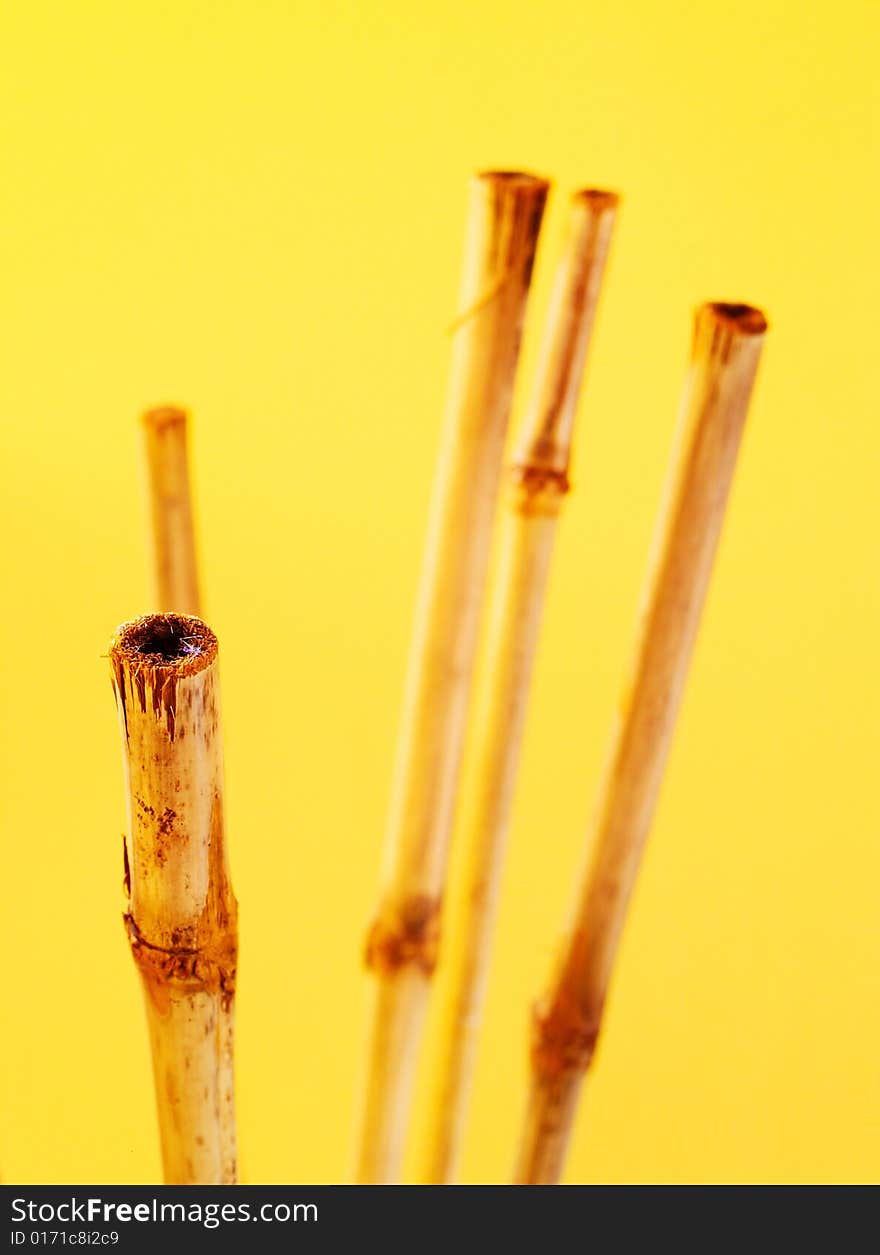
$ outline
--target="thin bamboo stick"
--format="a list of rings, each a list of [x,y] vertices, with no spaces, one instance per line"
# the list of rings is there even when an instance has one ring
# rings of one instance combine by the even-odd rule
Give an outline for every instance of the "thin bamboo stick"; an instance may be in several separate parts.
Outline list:
[[[434,1074],[423,1179],[430,1183],[447,1183],[455,1179],[471,1085],[495,920],[498,891],[547,578],[561,505],[567,492],[572,433],[580,387],[618,200],[613,193],[586,189],[574,197],[566,246],[557,272],[533,394],[518,453],[511,468],[512,493],[500,540],[499,570],[489,620],[486,660],[488,681],[475,723],[474,760],[477,795],[462,832],[466,860],[447,943],[445,939],[438,1063]]]
[[[151,522],[151,540],[155,586],[155,603],[158,610],[197,615],[201,612],[188,461],[188,420],[186,412],[176,407],[165,406],[150,410],[143,415],[146,463],[149,489]]]
[[[518,1184],[555,1184],[561,1174],[582,1080],[593,1055],[615,956],[656,801],[713,562],[767,323],[761,311],[744,305],[708,304],[697,310],[689,371],[682,411],[643,596],[633,669],[615,726],[586,846],[588,856],[569,928],[549,990],[534,1010],[531,1089],[515,1174]]]
[[[485,173],[472,182],[461,304],[463,311],[455,326],[450,388],[445,429],[436,479],[410,660],[387,835],[379,909],[367,940],[366,961],[374,976],[367,1037],[367,1059],[356,1124],[354,1179],[360,1183],[394,1182],[399,1176],[412,1081],[437,946],[438,922],[473,661],[502,456],[533,261],[548,185],[544,180],[517,173]]]
[[[236,1182],[237,1164],[233,1080],[233,1039],[237,938],[237,906],[232,890],[224,838],[222,742],[219,715],[216,636],[202,621],[189,615],[149,615],[119,627],[111,644],[110,661],[121,731],[128,810],[125,869],[129,898],[125,922],[133,956],[142,978],[151,1045],[165,1184],[231,1184]]]

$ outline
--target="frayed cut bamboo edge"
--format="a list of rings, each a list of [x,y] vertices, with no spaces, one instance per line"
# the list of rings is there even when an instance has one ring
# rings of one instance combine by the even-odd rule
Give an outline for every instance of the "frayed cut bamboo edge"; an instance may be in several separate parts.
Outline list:
[[[532,397],[516,457],[510,469],[510,498],[499,543],[499,571],[489,614],[486,653],[487,683],[475,723],[474,751],[476,799],[462,830],[465,862],[444,947],[438,1059],[432,1083],[422,1178],[426,1183],[450,1183],[456,1176],[472,1082],[505,847],[547,579],[560,511],[569,487],[569,469],[574,419],[619,197],[610,192],[587,190],[575,194],[571,208],[567,240],[556,276]]]
[[[440,909],[469,692],[503,452],[535,250],[548,189],[547,181],[525,174],[491,172],[472,181],[459,318],[455,321],[449,397],[433,499],[411,650],[387,832],[379,908],[367,938],[366,962],[373,975],[367,1030],[366,1063],[356,1117],[353,1179],[359,1183],[393,1183],[399,1178],[416,1059],[424,1024],[430,979],[435,963]]]
[[[549,991],[534,1009],[530,1092],[514,1176],[518,1184],[553,1184],[561,1176],[582,1081],[592,1059],[617,948],[655,806],[713,562],[767,324],[764,315],[752,306],[707,303],[697,311],[689,370],[681,416],[642,601],[634,663],[615,726],[586,846],[588,857],[568,932]]]
[[[145,460],[149,494],[155,606],[157,610],[199,615],[201,610],[188,456],[188,416],[184,410],[170,405],[149,410],[142,417],[145,446]]]
[[[149,615],[120,627],[111,643],[110,664],[121,732],[128,813],[124,866],[128,900],[124,924],[143,985],[152,1056],[165,1184],[181,1185],[233,1184],[238,1180],[233,1078],[234,997],[237,953],[237,905],[232,891],[224,834],[223,752],[219,713],[216,636],[202,621],[189,615]]]

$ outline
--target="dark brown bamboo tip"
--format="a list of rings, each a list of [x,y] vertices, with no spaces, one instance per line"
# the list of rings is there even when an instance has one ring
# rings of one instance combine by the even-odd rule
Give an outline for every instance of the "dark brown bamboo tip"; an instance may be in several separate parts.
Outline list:
[[[542,190],[546,191],[550,185],[549,180],[537,175],[522,171],[488,170],[478,172],[476,178],[481,181],[500,186],[517,189],[532,189],[536,191]]]
[[[583,188],[576,191],[573,195],[573,200],[577,203],[584,203],[595,212],[599,213],[610,210],[616,210],[619,206],[621,198],[619,194],[610,190],[594,188]]]
[[[202,620],[194,616],[169,613],[147,615],[122,625],[117,631],[111,644],[110,654],[112,660],[132,666],[157,668],[173,672],[177,678],[195,674],[207,668],[217,656],[218,642],[214,633]]]
[[[182,408],[171,405],[164,405],[147,410],[142,416],[142,421],[145,426],[156,430],[178,425],[185,425],[187,421],[187,412]]]
[[[760,335],[765,333],[769,327],[766,317],[762,311],[756,307],[741,303],[710,302],[706,307],[718,319],[730,324],[740,333],[746,335]]]

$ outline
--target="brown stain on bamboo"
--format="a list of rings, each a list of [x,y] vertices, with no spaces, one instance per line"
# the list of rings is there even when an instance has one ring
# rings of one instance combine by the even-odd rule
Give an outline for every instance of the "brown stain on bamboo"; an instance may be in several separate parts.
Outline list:
[[[571,490],[571,483],[566,470],[540,463],[516,464],[510,470],[509,474],[512,491],[511,509],[522,516],[543,515],[554,515],[559,512],[563,499]]]
[[[558,997],[550,1002],[538,1002],[533,1006],[530,1056],[534,1075],[549,1079],[565,1073],[579,1074],[587,1072],[594,1055],[601,1025],[604,997],[595,1005],[586,1010],[568,988],[563,988]]]
[[[373,924],[368,935],[365,950],[365,963],[368,969],[377,973],[392,974],[412,965],[428,977],[432,974],[436,965],[439,942],[441,904],[439,899],[423,895],[413,895],[404,902],[391,918],[379,917]]]
[[[133,956],[152,1002],[160,1012],[167,1009],[172,986],[177,993],[220,993],[223,1005],[229,1007],[234,996],[237,970],[237,904],[226,869],[222,802],[216,793],[212,809],[208,851],[208,891],[200,918],[194,927],[174,931],[172,935],[173,945],[169,947],[154,946],[143,936],[131,911],[125,913],[124,922]],[[157,833],[164,829],[164,838],[188,839],[185,834],[173,833],[174,812],[166,810],[157,827]],[[161,845],[157,843],[156,857],[161,866],[167,856]]]

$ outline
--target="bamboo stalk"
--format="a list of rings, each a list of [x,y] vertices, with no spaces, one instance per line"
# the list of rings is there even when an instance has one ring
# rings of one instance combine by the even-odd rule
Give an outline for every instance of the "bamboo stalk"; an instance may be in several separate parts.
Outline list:
[[[110,661],[121,731],[128,810],[125,869],[129,898],[125,922],[134,959],[142,978],[152,1054],[165,1184],[234,1184],[237,1167],[233,1080],[233,1037],[237,939],[237,907],[231,885],[224,837],[222,740],[220,727],[216,636],[202,621],[189,615],[149,615],[119,627],[111,644]]]
[[[165,406],[153,409],[143,415],[151,520],[151,540],[155,586],[155,603],[158,610],[199,615],[200,604],[188,459],[188,420],[186,412],[176,407]]]
[[[486,689],[474,726],[476,798],[462,832],[466,860],[449,937],[439,1032],[440,1046],[432,1093],[423,1180],[445,1184],[455,1179],[472,1079],[490,957],[500,879],[546,584],[560,510],[567,490],[572,434],[580,387],[618,200],[613,193],[589,190],[578,193],[573,200],[568,238],[556,277],[533,394],[518,452],[511,469],[512,493],[500,540],[499,572],[489,616]]]
[[[413,1075],[436,952],[438,924],[472,668],[502,456],[532,267],[548,184],[527,174],[485,173],[472,182],[460,317],[455,325],[450,389],[414,630],[391,804],[378,912],[367,939],[366,962],[374,976],[367,1037],[367,1059],[356,1124],[354,1179],[360,1183],[393,1182],[399,1175]]]
[[[660,785],[717,544],[767,323],[761,311],[744,305],[708,304],[697,310],[690,364],[679,425],[643,596],[632,674],[615,725],[586,846],[588,857],[576,894],[573,914],[550,989],[534,1010],[530,1093],[515,1175],[517,1184],[555,1184],[561,1175],[581,1084],[594,1052],[614,960]]]

